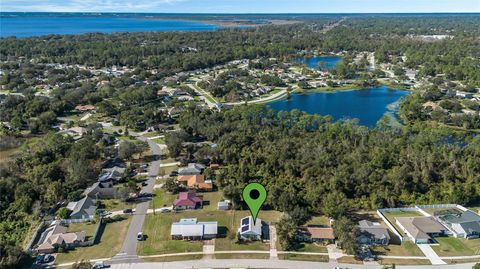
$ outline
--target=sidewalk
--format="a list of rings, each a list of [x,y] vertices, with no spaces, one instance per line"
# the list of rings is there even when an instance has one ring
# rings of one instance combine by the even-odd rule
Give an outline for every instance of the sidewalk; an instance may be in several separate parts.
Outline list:
[[[431,247],[430,245],[426,244],[417,244],[417,245],[424,254],[430,261],[432,264],[433,265],[443,265],[448,264],[445,262],[441,259],[440,258]]]

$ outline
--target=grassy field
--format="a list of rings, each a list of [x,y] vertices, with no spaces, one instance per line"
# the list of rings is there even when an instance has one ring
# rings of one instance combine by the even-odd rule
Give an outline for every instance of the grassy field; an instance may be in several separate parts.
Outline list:
[[[99,224],[97,223],[87,222],[83,222],[85,223],[72,223],[68,224],[68,228],[67,231],[70,232],[78,232],[85,231],[87,236],[86,241],[91,240]]]
[[[378,255],[387,256],[418,256],[423,257],[424,255],[422,251],[412,242],[404,242],[400,245],[391,244],[387,246],[378,246],[373,248],[374,252]]]
[[[73,262],[83,260],[87,260],[101,258],[107,258],[112,257],[119,252],[122,246],[131,218],[125,220],[117,222],[107,224],[98,244],[88,247],[80,247],[72,251],[65,253],[59,253],[56,259],[56,263],[60,264],[61,263]]]
[[[440,246],[432,246],[432,248],[438,255],[442,257],[447,256],[463,256],[476,255],[480,255],[480,239],[475,239],[469,240],[461,238],[447,237],[439,237],[435,238],[438,242]]]
[[[311,255],[291,254],[279,254],[279,259],[284,260],[293,260],[306,261],[323,262],[327,262],[330,260],[329,259],[328,255]]]
[[[307,227],[309,225],[315,225],[330,226],[330,221],[328,217],[324,216],[314,216],[306,223]]]
[[[302,243],[302,247],[296,250],[296,251],[305,252],[314,252],[323,253],[327,253],[327,250],[325,246],[313,243]]]
[[[154,191],[154,195],[153,200],[150,204],[150,208],[156,207],[154,208],[167,207],[172,206],[174,201],[177,199],[177,195],[170,194],[165,192],[165,190],[161,189],[155,189]]]
[[[129,208],[135,208],[136,204],[123,202],[118,199],[107,199],[109,200],[104,200],[100,201],[104,204],[105,208],[105,210],[113,212],[114,211],[118,211],[123,210]]]

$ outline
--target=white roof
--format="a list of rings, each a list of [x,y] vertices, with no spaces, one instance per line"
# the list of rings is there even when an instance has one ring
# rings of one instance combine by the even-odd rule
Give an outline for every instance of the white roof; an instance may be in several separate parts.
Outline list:
[[[259,218],[257,218],[255,223],[254,224],[252,216],[247,216],[249,217],[242,218],[240,224],[239,232],[240,234],[249,233],[256,233],[254,234],[262,235],[262,220]]]
[[[197,219],[194,218],[190,219],[182,219],[178,222],[171,224],[171,234],[172,236],[176,235],[180,235],[185,237],[190,236],[198,236],[202,237],[204,235],[216,235],[218,228],[218,222],[197,222]]]

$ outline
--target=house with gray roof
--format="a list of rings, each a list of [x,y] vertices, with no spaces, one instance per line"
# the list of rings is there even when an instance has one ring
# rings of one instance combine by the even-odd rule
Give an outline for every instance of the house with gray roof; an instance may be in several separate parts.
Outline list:
[[[106,182],[96,182],[86,189],[83,194],[93,199],[111,199],[115,198],[116,194],[116,190],[113,186],[113,184],[110,180]]]
[[[198,222],[196,218],[191,218],[189,219],[182,219],[178,222],[172,223],[171,228],[171,235],[172,239],[181,240],[199,240],[212,239],[216,237],[218,232],[218,222],[214,221],[204,222]]]
[[[396,217],[396,224],[401,230],[404,234],[406,239],[412,241],[416,244],[426,244],[430,243],[435,242],[434,237],[444,235],[447,229],[432,217]]]
[[[388,245],[390,241],[389,233],[387,228],[382,226],[380,223],[373,222],[365,220],[360,221],[358,226],[360,233],[357,239],[357,243],[364,245]]]
[[[103,169],[98,179],[99,182],[105,182],[112,181],[117,182],[121,181],[124,177],[126,169],[127,168],[117,166],[113,166],[115,167],[107,168]]]
[[[94,217],[97,207],[95,201],[89,197],[84,197],[84,198],[76,202],[72,202],[68,203],[67,207],[65,207],[71,211],[70,218],[71,219],[90,219]]]
[[[200,175],[203,171],[205,168],[205,166],[201,164],[197,163],[189,163],[187,167],[185,167],[179,168],[178,173],[178,175]]]
[[[452,233],[454,237],[471,239],[480,237],[480,216],[472,211],[468,210],[466,211],[450,213],[445,215],[438,216],[439,221]]]
[[[257,218],[255,223],[253,220],[252,216],[248,216],[246,217],[241,219],[240,223],[240,227],[238,230],[240,237],[243,240],[249,241],[254,240],[261,240],[262,238],[262,223],[261,219]]]

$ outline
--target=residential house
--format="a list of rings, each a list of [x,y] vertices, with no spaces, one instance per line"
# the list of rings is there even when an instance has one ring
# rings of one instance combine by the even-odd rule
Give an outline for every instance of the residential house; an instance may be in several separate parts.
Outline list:
[[[106,182],[96,182],[94,183],[84,191],[84,195],[93,199],[111,199],[115,198],[116,194],[116,190],[113,186],[113,184],[110,180]]]
[[[298,227],[297,230],[296,236],[295,236],[298,241],[309,242],[314,242],[323,243],[327,244],[334,243],[335,238],[334,235],[333,228],[329,227],[322,227],[309,226],[305,227]]]
[[[41,235],[38,246],[35,250],[39,253],[43,253],[43,254],[55,252],[60,247],[69,248],[73,247],[78,246],[79,243],[85,242],[86,236],[86,232],[84,231],[72,233],[67,233],[67,227],[63,226],[59,224],[54,224],[45,230]]]
[[[454,237],[471,239],[480,237],[480,216],[472,211],[468,210],[457,213],[453,213],[444,215],[438,217],[441,223],[447,227],[453,235]]]
[[[241,219],[240,226],[238,230],[239,235],[242,240],[250,241],[255,240],[261,240],[262,238],[262,223],[261,219],[257,218],[255,223],[253,220],[252,216],[248,216],[246,217]]]
[[[78,127],[78,126],[76,127],[72,127],[64,131],[64,133],[68,135],[78,139],[79,138],[83,136],[83,135],[87,133],[87,129],[83,127]]]
[[[203,199],[197,196],[195,192],[194,191],[191,191],[187,192],[180,192],[179,195],[178,199],[174,202],[173,209],[176,210],[191,210],[201,208],[203,205]]]
[[[80,111],[82,112],[95,110],[95,106],[91,105],[77,105],[75,108],[75,110]]]
[[[215,238],[217,236],[218,228],[218,224],[216,221],[206,222],[198,222],[196,218],[192,218],[190,219],[182,219],[178,222],[172,223],[171,228],[171,235],[172,239],[179,240],[206,240]]]
[[[357,243],[364,245],[388,245],[390,240],[388,229],[384,227],[379,223],[373,222],[365,220],[360,221],[358,226],[360,233],[357,239]]]
[[[457,91],[456,93],[456,97],[463,98],[467,98],[469,99],[473,97],[473,93],[461,91]]]
[[[439,236],[444,234],[447,229],[432,217],[425,217],[400,217],[396,218],[396,224],[404,234],[407,239],[417,244],[429,244],[427,243],[435,242],[434,237]]]
[[[180,175],[177,177],[177,181],[185,185],[190,189],[195,189],[205,191],[212,191],[213,187],[213,184],[211,180],[205,180],[205,176],[203,175]]]
[[[95,201],[89,197],[84,197],[84,198],[76,202],[72,202],[68,203],[67,207],[65,207],[71,211],[70,218],[71,219],[90,219],[94,217],[95,212],[97,208]]]
[[[112,181],[115,182],[119,182],[123,179],[125,174],[126,168],[121,167],[117,166],[113,166],[115,167],[102,169],[102,171],[98,179],[99,182],[108,182]]]
[[[205,166],[201,164],[195,163],[189,163],[187,167],[185,167],[179,168],[178,173],[180,175],[200,175],[203,171],[205,168]]]

